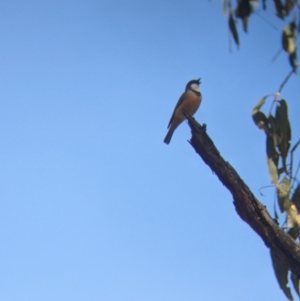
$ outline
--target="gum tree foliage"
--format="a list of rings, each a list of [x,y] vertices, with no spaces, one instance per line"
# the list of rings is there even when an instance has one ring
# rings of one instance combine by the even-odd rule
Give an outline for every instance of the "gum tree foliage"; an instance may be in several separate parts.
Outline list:
[[[300,228],[300,183],[297,178],[297,174],[299,169],[299,163],[294,173],[293,171],[294,164],[293,155],[300,143],[300,139],[291,149],[292,131],[288,115],[288,108],[287,101],[283,99],[277,100],[278,95],[276,95],[271,106],[277,105],[273,113],[272,107],[267,117],[261,109],[269,96],[264,96],[254,108],[252,112],[252,117],[258,128],[264,132],[266,139],[266,148],[267,162],[270,176],[276,192],[277,200],[277,205],[281,213],[285,215],[285,221],[282,227],[294,240],[299,240]],[[300,295],[300,285],[299,278],[286,267],[271,249],[270,252],[274,270],[277,279],[280,287],[289,300],[294,300],[288,285],[290,279],[299,297]],[[275,210],[274,219],[279,226],[279,217],[276,209],[274,205]]]
[[[297,36],[300,32],[300,20],[299,15],[300,5],[298,0],[269,0],[274,7],[276,12],[276,16],[284,21],[287,21],[285,26],[281,34],[281,48],[287,53],[290,65],[293,69],[297,69]],[[240,43],[238,26],[239,20],[241,20],[243,31],[248,32],[250,16],[255,13],[262,17],[267,22],[272,26],[274,26],[269,21],[259,14],[259,9],[261,5],[266,12],[267,8],[267,0],[262,0],[260,5],[258,0],[237,0],[235,8],[233,6],[230,0],[223,0],[223,11],[224,15],[228,15],[228,23],[230,32],[237,47],[239,47]]]
[[[274,205],[274,217],[270,224],[270,228],[261,230],[259,224],[255,225],[255,220],[248,216],[251,209],[240,209],[239,195],[244,194],[246,207],[260,207],[260,202],[247,190],[248,188],[239,177],[232,167],[232,179],[223,174],[222,168],[229,173],[227,163],[222,161],[223,159],[201,126],[194,121],[191,117],[187,115],[192,132],[191,144],[202,158],[216,173],[225,186],[229,189],[233,196],[238,214],[259,234],[270,248],[270,254],[276,278],[280,287],[289,301],[294,300],[290,286],[294,287],[296,293],[300,298],[300,278],[299,273],[300,267],[299,256],[299,248],[294,251],[292,247],[282,256],[280,252],[286,248],[283,244],[284,238],[272,243],[279,235],[273,235],[269,234],[274,230],[271,224],[273,220],[283,232],[288,235],[299,245],[300,227],[300,182],[297,176],[300,167],[300,163],[293,160],[296,151],[300,143],[299,137],[292,144],[292,129],[288,114],[288,101],[280,97],[283,88],[291,76],[296,73],[299,66],[297,55],[297,38],[300,33],[300,0],[231,0],[223,0],[223,14],[228,17],[228,28],[237,47],[241,47],[239,35],[240,30],[249,32],[249,20],[253,14],[258,14],[271,8],[275,10],[275,17],[282,19],[284,23],[284,28],[281,33],[281,42],[279,54],[282,49],[286,54],[291,67],[291,71],[284,80],[276,94],[264,96],[254,107],[252,111],[253,121],[265,136],[265,150],[270,177],[276,194],[277,201]],[[261,109],[271,97],[268,115]],[[263,219],[266,215],[265,224],[268,223],[268,213],[264,211],[262,216],[257,215],[255,219]],[[240,189],[234,188],[232,183],[241,180],[240,186],[246,186]],[[215,170],[214,160],[220,160],[221,170]],[[288,256],[298,259],[289,263]],[[204,145],[212,143],[210,149],[205,149]],[[280,220],[284,219],[283,224],[279,226]],[[296,261],[297,267],[293,266]],[[268,23],[267,19],[261,16]]]

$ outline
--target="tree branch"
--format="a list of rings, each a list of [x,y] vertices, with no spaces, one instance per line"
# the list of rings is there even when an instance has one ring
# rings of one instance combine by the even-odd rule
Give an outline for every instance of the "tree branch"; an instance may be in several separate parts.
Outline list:
[[[300,278],[300,247],[293,239],[293,238],[282,230],[271,217],[263,204],[259,202],[249,188],[240,177],[233,167],[227,162],[223,158],[211,139],[206,132],[206,126],[202,126],[192,117],[186,112],[183,113],[187,118],[192,133],[192,137],[190,143],[195,150],[216,175],[223,184],[232,194],[235,208],[238,214],[262,239],[268,248],[272,249],[281,261],[284,264],[296,275]]]
[[[294,73],[296,72],[297,67],[295,68],[293,68],[286,77],[285,79],[280,86],[278,91],[280,94],[282,90],[285,85],[293,74]]]

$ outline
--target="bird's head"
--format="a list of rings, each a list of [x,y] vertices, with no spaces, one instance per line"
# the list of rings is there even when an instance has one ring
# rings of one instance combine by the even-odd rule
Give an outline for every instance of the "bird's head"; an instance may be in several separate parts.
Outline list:
[[[193,80],[192,80],[188,82],[186,86],[186,90],[190,89],[191,90],[198,92],[200,92],[200,90],[201,78]]]

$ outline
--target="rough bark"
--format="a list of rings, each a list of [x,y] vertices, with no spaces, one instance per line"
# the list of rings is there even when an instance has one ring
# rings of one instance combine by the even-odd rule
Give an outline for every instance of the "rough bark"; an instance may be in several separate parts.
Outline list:
[[[192,136],[190,143],[195,150],[216,175],[223,184],[231,193],[234,201],[233,203],[238,214],[262,239],[268,248],[270,248],[291,271],[300,278],[300,247],[292,238],[292,237],[283,231],[272,218],[262,203],[260,203],[232,166],[224,160],[220,153],[206,132],[206,126],[201,126],[195,119],[185,112],[187,118],[192,132]]]

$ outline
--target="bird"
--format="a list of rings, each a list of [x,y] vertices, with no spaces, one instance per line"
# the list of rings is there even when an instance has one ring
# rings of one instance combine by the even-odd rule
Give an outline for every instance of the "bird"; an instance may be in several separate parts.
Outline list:
[[[186,110],[190,115],[194,115],[198,109],[202,101],[202,95],[200,91],[201,78],[197,79],[191,80],[186,84],[185,92],[182,94],[177,103],[174,110],[168,125],[167,129],[169,129],[167,134],[164,139],[164,143],[169,144],[171,140],[173,134],[175,130],[186,118],[183,113],[183,110]]]

